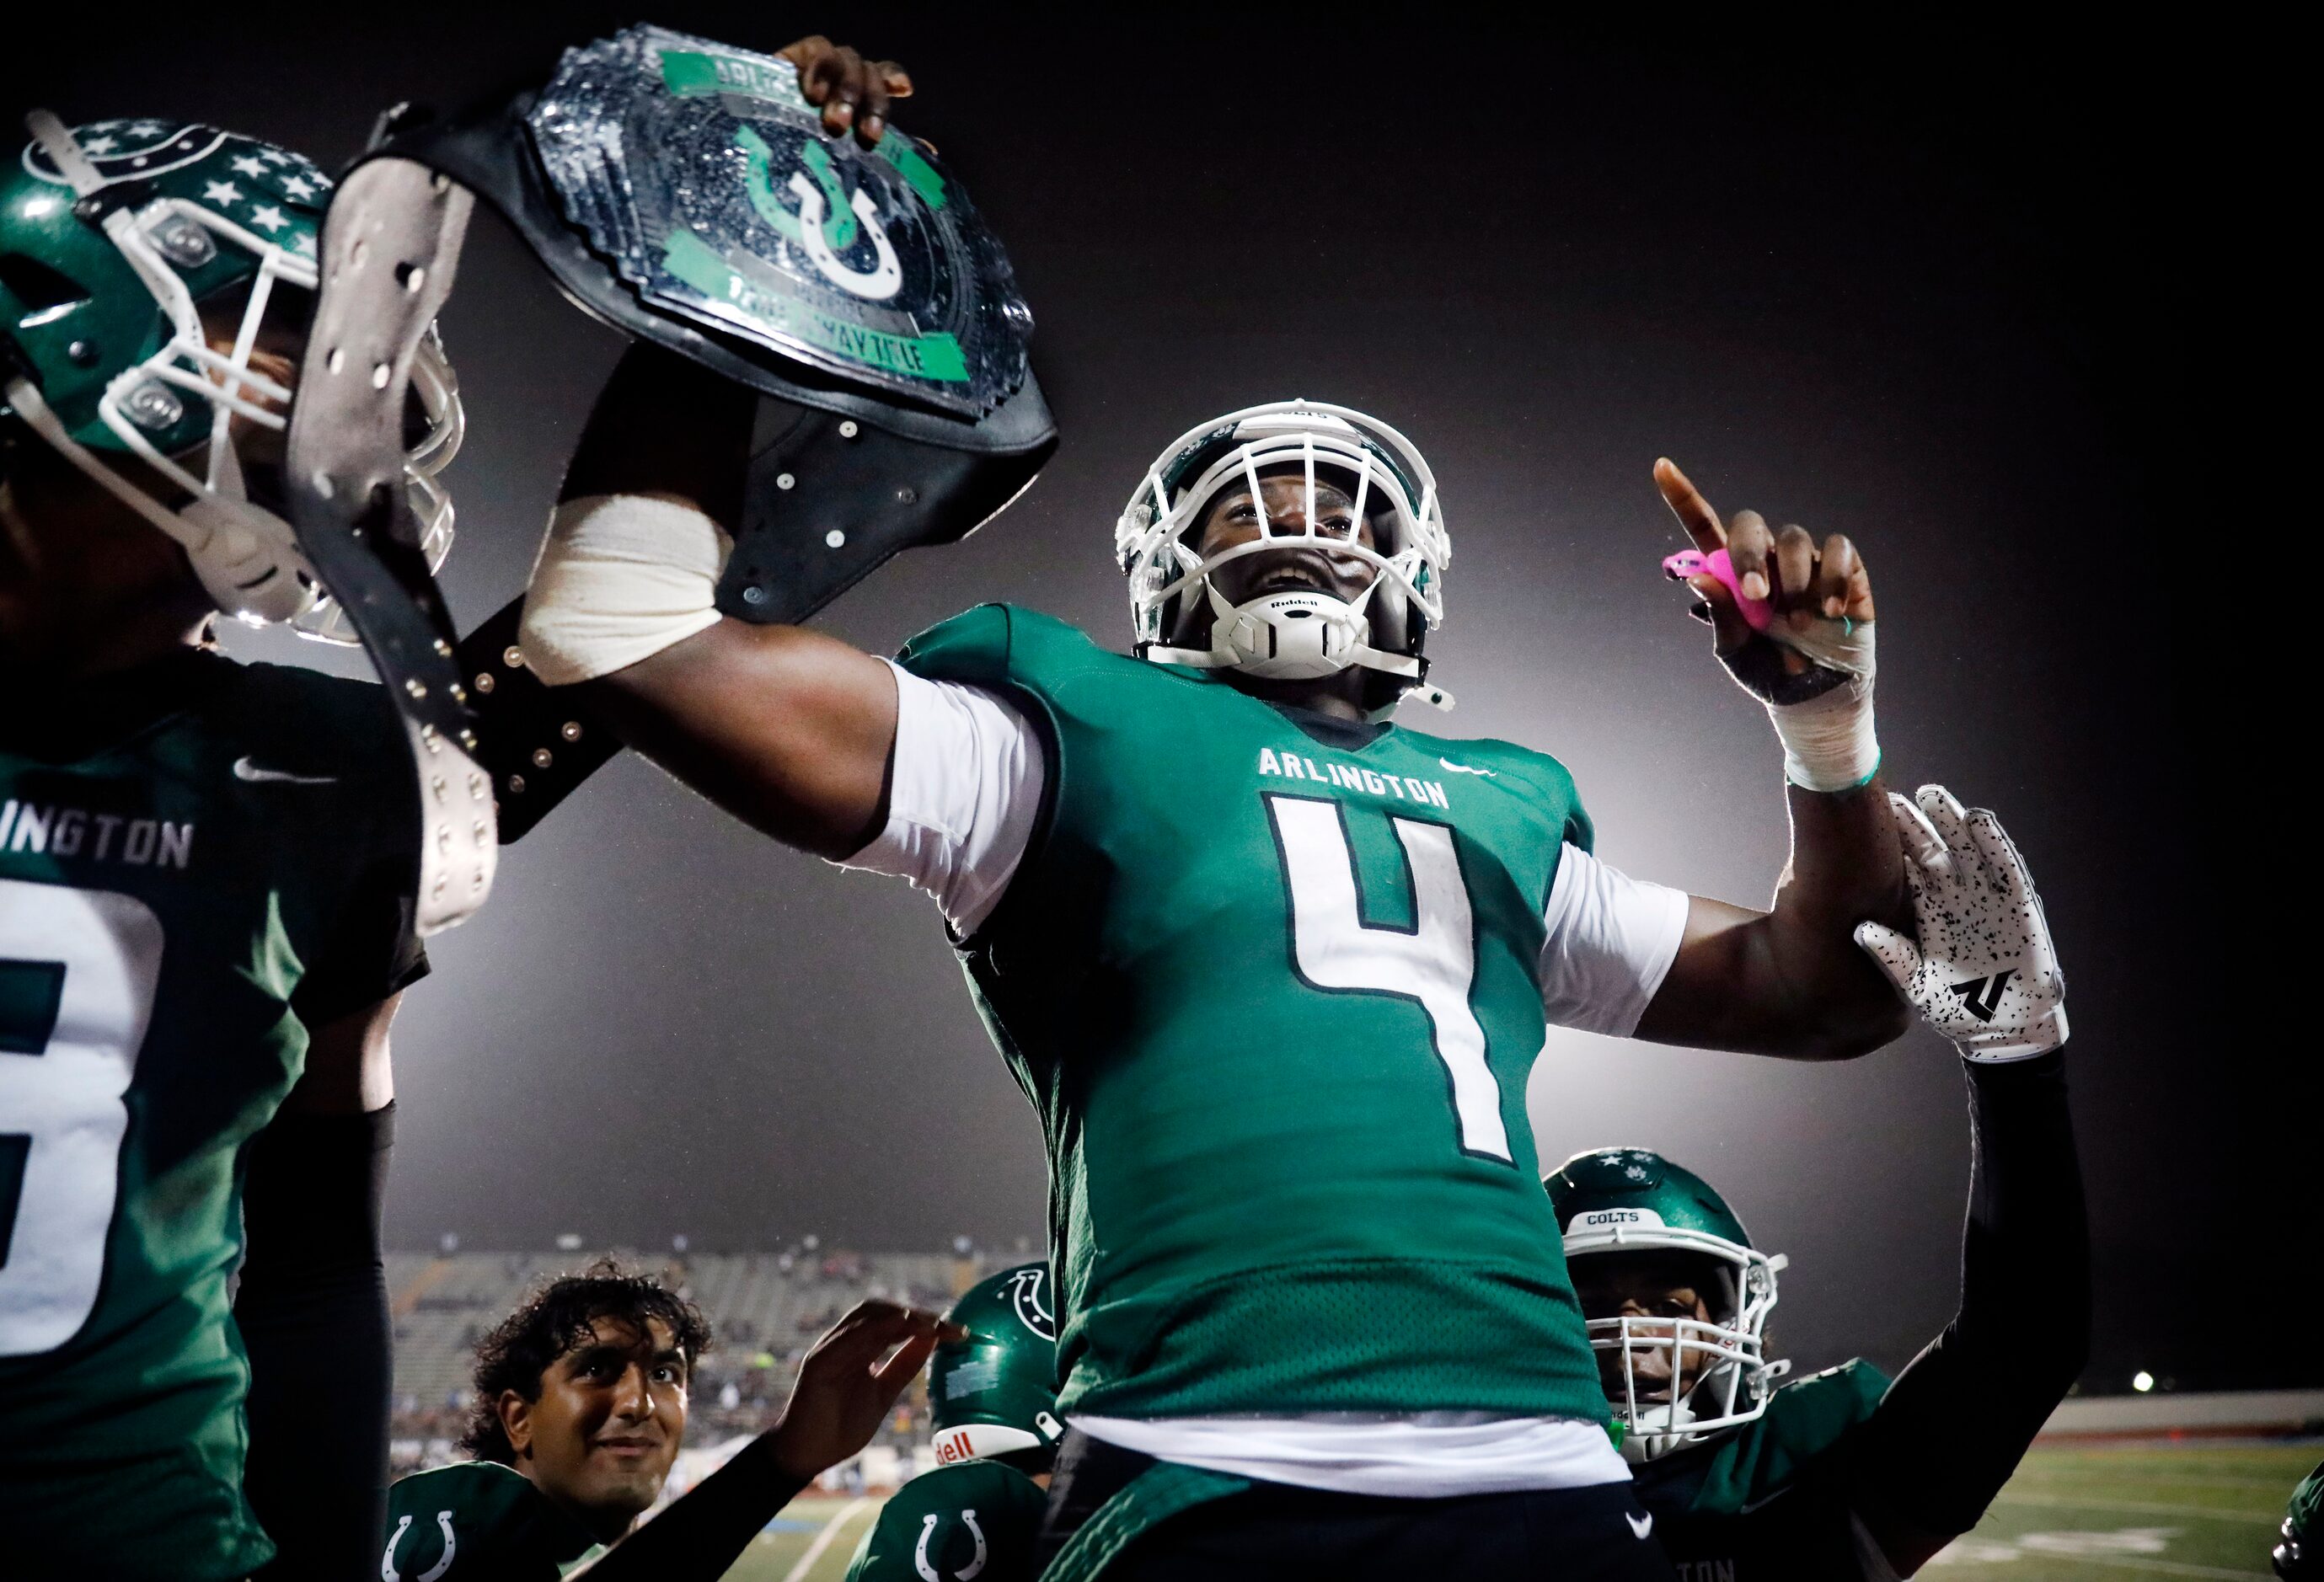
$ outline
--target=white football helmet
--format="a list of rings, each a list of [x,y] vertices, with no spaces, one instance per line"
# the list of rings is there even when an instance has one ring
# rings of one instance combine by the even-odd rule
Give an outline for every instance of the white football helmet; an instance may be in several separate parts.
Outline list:
[[[1296,399],[1242,409],[1193,428],[1161,452],[1116,524],[1116,556],[1129,581],[1135,638],[1140,656],[1157,662],[1234,669],[1262,678],[1302,680],[1362,666],[1405,680],[1405,689],[1449,708],[1449,697],[1425,682],[1425,639],[1443,620],[1443,578],[1452,556],[1434,479],[1416,447],[1397,430],[1352,409]],[[1236,605],[1221,594],[1213,577],[1221,566],[1249,555],[1309,543],[1370,564],[1374,580],[1351,602],[1308,590],[1277,591]],[[1259,537],[1204,557],[1186,540],[1222,490],[1248,487],[1259,516]],[[1296,529],[1269,519],[1259,487],[1262,473],[1289,467],[1304,469],[1307,504]],[[1188,598],[1206,598],[1213,618],[1209,648],[1178,648],[1167,640]],[[1319,476],[1350,494],[1354,506],[1342,526],[1318,522],[1314,493]],[[1374,524],[1376,547],[1360,543],[1359,532],[1369,517]]]

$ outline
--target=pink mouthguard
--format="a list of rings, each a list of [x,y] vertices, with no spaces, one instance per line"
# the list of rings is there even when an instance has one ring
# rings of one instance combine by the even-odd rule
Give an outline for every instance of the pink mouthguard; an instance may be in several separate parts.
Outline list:
[[[1729,589],[1748,625],[1755,630],[1765,631],[1773,620],[1773,606],[1766,601],[1744,596],[1728,550],[1723,547],[1706,555],[1692,549],[1667,556],[1661,564],[1665,575],[1674,580],[1684,581],[1696,575],[1710,575]]]

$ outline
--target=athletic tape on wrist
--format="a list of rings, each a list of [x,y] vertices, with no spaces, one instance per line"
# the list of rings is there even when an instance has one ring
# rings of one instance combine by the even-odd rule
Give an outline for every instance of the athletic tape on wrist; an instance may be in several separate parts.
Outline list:
[[[1846,791],[1866,785],[1878,770],[1880,754],[1875,733],[1873,696],[1877,661],[1877,623],[1816,617],[1802,630],[1779,622],[1771,624],[1767,636],[1811,658],[1819,667],[1848,677],[1841,684],[1798,703],[1768,705],[1770,716],[1784,750],[1786,779],[1804,788],[1821,793]]]
[[[719,621],[715,592],[732,545],[729,537],[710,517],[690,506],[641,496],[613,495],[569,500],[558,505],[529,583],[520,641],[527,664],[547,685],[560,685],[608,675],[651,656]]]
[[[1873,683],[1869,677],[1855,678],[1804,702],[1787,705],[1768,705],[1769,715],[1784,750],[1786,780],[1809,790],[1822,793],[1846,791],[1867,784],[1877,771],[1880,755],[1874,727]]]

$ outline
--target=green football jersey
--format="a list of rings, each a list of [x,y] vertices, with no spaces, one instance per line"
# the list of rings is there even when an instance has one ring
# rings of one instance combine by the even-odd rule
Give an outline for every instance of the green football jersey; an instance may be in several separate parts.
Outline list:
[[[1062,622],[1007,606],[981,606],[913,640],[901,662],[921,676],[988,685],[1017,699],[1047,744],[1047,806],[1005,898],[961,953],[983,1018],[1044,1124],[1050,1172],[1063,1412],[1149,1418],[1204,1414],[1459,1411],[1603,1421],[1608,1413],[1526,1121],[1526,1077],[1545,1035],[1538,975],[1545,909],[1564,842],[1587,846],[1591,832],[1568,772],[1544,755],[1497,740],[1447,740],[1391,725],[1338,744],[1212,675],[1109,654]]]
[[[1655,1519],[1655,1531],[1682,1582],[1867,1582],[1888,1575],[1885,1561],[1868,1567],[1845,1480],[1847,1447],[1851,1433],[1873,1416],[1891,1381],[1877,1366],[1859,1359],[1784,1385],[1775,1393],[1764,1415],[1705,1444],[1655,1459],[1634,1470],[1635,1495]]]
[[[302,1072],[309,1029],[391,994],[425,967],[410,927],[417,822],[401,726],[376,686],[189,649],[122,676],[9,699],[0,723],[0,1524],[12,1568],[34,1557],[78,1575],[241,1577],[272,1552],[241,1494],[246,1364],[229,1315],[229,1280],[241,1254],[239,1157]]]
[[[552,1582],[605,1551],[602,1546],[518,1471],[497,1462],[472,1460],[418,1473],[398,1480],[389,1490],[388,1531],[379,1572],[384,1582]]]
[[[953,1464],[912,1479],[887,1502],[859,1545],[847,1572],[846,1582],[1032,1582],[1037,1573],[1036,1543],[1048,1496],[1030,1477],[996,1461],[977,1460]]]

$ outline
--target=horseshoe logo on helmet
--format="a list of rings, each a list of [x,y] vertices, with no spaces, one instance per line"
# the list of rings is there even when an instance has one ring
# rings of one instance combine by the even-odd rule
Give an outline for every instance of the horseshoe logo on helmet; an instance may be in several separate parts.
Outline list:
[[[1047,1299],[1048,1273],[1046,1268],[1036,1267],[1019,1271],[1010,1278],[1010,1297],[1016,1315],[1028,1329],[1041,1338],[1053,1341],[1056,1338],[1056,1324],[1054,1311]]]

